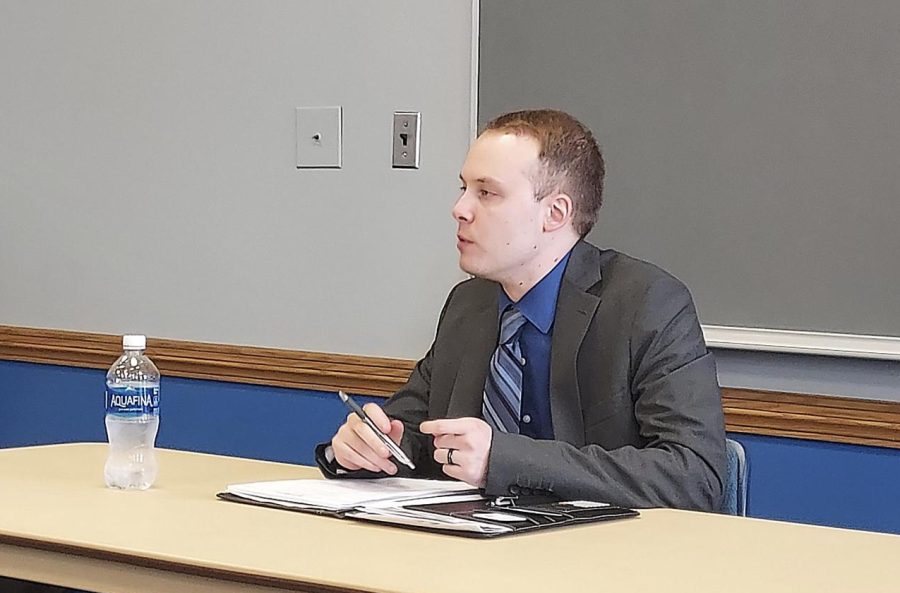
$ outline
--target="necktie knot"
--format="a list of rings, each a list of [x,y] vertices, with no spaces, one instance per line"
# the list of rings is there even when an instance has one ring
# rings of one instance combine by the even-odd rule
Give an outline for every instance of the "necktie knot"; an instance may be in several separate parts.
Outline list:
[[[501,317],[500,337],[499,342],[502,344],[508,344],[516,339],[527,320],[521,312],[510,304],[504,311]]]

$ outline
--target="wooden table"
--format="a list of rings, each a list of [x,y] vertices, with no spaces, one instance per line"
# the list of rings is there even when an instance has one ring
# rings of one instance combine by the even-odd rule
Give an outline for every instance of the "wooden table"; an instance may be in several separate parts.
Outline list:
[[[229,483],[318,476],[313,468],[168,450],[160,451],[160,476],[157,486],[146,492],[120,492],[103,487],[104,444],[75,444],[0,450],[0,575],[105,592],[146,591],[374,591],[394,593],[504,591],[554,593],[558,591],[694,592],[900,592],[900,536],[670,510],[645,510],[640,518],[490,540],[472,540],[218,501],[214,494]]]

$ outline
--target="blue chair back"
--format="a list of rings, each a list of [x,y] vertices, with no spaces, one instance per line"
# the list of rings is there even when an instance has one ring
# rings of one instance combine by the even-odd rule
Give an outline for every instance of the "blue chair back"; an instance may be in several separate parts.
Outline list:
[[[732,515],[746,516],[747,492],[748,464],[743,446],[738,442],[731,439],[726,439],[727,470],[726,475],[726,485],[721,512]]]

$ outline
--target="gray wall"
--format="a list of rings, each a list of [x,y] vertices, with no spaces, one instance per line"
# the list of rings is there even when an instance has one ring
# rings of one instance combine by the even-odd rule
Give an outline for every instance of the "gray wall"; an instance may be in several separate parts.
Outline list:
[[[603,145],[609,166],[607,200],[595,240],[657,263],[674,272],[693,289],[704,324],[900,336],[900,169],[897,165],[900,152],[900,2],[893,0],[842,1],[758,0],[683,0],[518,2],[482,1],[479,120],[483,121],[512,108],[549,105],[569,110],[590,125]]]
[[[560,2],[521,1],[482,0],[480,26],[479,123],[510,109],[549,106],[569,110],[596,131],[608,163],[606,202],[592,240],[656,262],[682,278],[693,290],[703,323],[759,327],[825,330],[882,335],[900,335],[900,205],[898,168],[900,107],[900,4],[894,0],[801,2],[796,0],[720,1]],[[721,350],[716,351],[722,385],[900,401],[900,362]]]
[[[469,2],[328,2],[259,3],[224,1],[146,3],[91,0],[77,3],[40,1],[0,3],[0,324],[121,333],[132,330],[170,338],[416,358],[427,348],[440,306],[450,285],[459,278],[449,210],[457,191],[457,175],[469,138],[472,22]],[[895,363],[718,351],[722,384],[900,400],[900,367]],[[341,104],[344,108],[344,169],[301,172],[294,168],[294,106]],[[390,113],[397,108],[423,111],[422,169],[397,172],[389,168]],[[632,182],[611,162],[611,187]],[[491,0],[484,10],[498,10],[501,3]],[[519,10],[505,15],[516,24]]]
[[[145,2],[112,0],[71,1],[3,1],[0,13],[0,324],[118,333],[133,331],[169,338],[411,358],[421,355],[429,345],[438,313],[449,288],[460,278],[450,209],[457,193],[457,174],[470,139],[473,116],[473,7],[469,1],[424,3],[413,0],[256,2],[227,0]],[[294,107],[343,105],[343,169],[301,170],[295,169]],[[390,169],[391,113],[395,110],[422,111],[421,170]]]

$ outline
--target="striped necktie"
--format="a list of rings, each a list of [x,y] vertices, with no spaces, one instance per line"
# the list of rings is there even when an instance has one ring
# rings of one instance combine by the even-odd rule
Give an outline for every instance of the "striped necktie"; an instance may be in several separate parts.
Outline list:
[[[527,321],[520,311],[511,305],[504,310],[501,319],[500,336],[498,345],[491,358],[488,376],[485,384],[482,411],[483,418],[496,430],[511,433],[519,433],[519,424],[521,409],[523,363],[519,339],[522,328]]]

